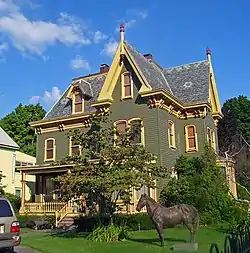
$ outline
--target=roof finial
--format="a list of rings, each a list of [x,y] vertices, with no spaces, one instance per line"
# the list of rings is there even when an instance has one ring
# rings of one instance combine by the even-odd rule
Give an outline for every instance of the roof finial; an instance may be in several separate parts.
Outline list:
[[[206,48],[207,59],[211,64],[211,51],[209,47]]]
[[[120,24],[120,37],[121,41],[124,41],[124,24]]]

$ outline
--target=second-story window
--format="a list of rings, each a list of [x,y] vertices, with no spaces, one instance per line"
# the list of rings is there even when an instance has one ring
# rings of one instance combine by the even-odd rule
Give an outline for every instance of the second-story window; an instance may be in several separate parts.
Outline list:
[[[70,139],[70,150],[69,152],[70,156],[79,156],[81,153],[81,148],[78,142],[74,140],[71,138]]]
[[[168,137],[169,147],[172,148],[176,148],[175,137],[175,126],[173,121],[169,120],[168,123]]]
[[[122,98],[131,98],[132,96],[133,88],[132,84],[132,80],[131,73],[130,72],[126,72],[122,74]]]
[[[140,119],[133,119],[129,120],[129,122],[131,129],[133,133],[133,143],[138,144],[142,144],[143,142],[143,134],[144,136],[143,129],[142,120]]]
[[[50,161],[55,160],[55,139],[51,138],[46,140],[45,141],[45,159],[43,160],[47,161]]]
[[[124,134],[126,131],[127,125],[127,121],[123,120],[119,121],[115,123],[117,130],[119,134]]]
[[[83,95],[79,90],[78,92],[74,94],[73,99],[73,113],[80,113],[84,111],[84,102]]]
[[[193,125],[189,125],[185,127],[185,132],[186,146],[186,150],[187,152],[198,151],[198,149],[197,134],[196,127]]]
[[[120,120],[115,122],[115,124],[114,124],[118,133],[115,137],[116,139],[119,135],[119,134],[123,134],[127,132],[125,131],[130,128],[133,133],[132,138],[133,136],[132,142],[136,144],[144,144],[144,131],[143,122],[141,119],[133,118],[135,119],[125,120]]]

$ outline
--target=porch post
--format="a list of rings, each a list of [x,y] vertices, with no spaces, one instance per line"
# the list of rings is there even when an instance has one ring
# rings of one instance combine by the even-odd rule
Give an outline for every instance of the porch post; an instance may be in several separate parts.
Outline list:
[[[22,170],[21,174],[22,178],[21,180],[22,188],[21,204],[20,212],[24,212],[25,211],[24,207],[25,203],[26,189],[26,172],[25,174]]]

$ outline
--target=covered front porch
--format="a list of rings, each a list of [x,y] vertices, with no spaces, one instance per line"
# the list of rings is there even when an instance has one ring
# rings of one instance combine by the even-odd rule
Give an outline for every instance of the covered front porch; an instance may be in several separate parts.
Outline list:
[[[74,199],[67,202],[63,201],[60,191],[57,187],[55,183],[52,179],[57,176],[70,171],[74,165],[57,165],[55,166],[49,165],[18,167],[16,168],[21,172],[22,178],[21,183],[22,183],[21,206],[19,213],[22,215],[38,215],[42,216],[47,215],[55,215],[58,224],[64,217],[69,216],[84,215],[88,214],[86,203],[83,199],[78,200],[78,205]],[[130,214],[137,213],[136,206],[139,200],[141,193],[147,192],[152,198],[157,199],[156,190],[143,188],[142,190],[137,192],[134,189],[132,201],[135,204],[124,206],[122,201],[118,199],[118,204],[120,207],[118,212]],[[27,175],[36,175],[35,191],[31,200],[25,202],[26,180]]]
[[[21,205],[19,213],[22,215],[42,215],[40,216],[49,215],[54,215],[60,219],[61,219],[70,213],[74,213],[73,210],[73,202],[71,201],[66,202],[62,201],[62,197],[59,190],[57,190],[56,184],[52,179],[57,176],[63,173],[67,173],[71,169],[73,165],[58,165],[54,166],[50,165],[44,165],[40,166],[36,165],[35,166],[17,167],[16,169],[20,171],[22,176],[21,179],[22,188],[21,195]],[[32,198],[28,201],[25,200],[26,190],[26,179],[27,175],[32,175],[36,176],[35,188],[35,192],[32,193]]]

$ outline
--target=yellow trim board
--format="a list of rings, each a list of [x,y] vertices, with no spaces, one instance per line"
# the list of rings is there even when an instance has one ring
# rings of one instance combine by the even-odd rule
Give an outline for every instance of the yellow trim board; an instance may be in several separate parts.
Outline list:
[[[206,107],[211,108],[209,104],[210,103],[205,103],[195,104],[185,105],[180,101],[164,90],[162,89],[157,89],[157,90],[142,92],[140,92],[141,97],[144,97],[158,95],[162,95],[166,97],[167,98],[172,101],[181,108],[184,109],[189,109],[199,107]]]
[[[45,125],[55,123],[64,121],[68,121],[72,120],[85,118],[90,116],[94,114],[94,112],[85,112],[87,113],[83,113],[75,114],[64,117],[53,119],[36,121],[28,123],[32,126],[32,127]]]
[[[209,72],[210,77],[209,79],[210,83],[209,88],[209,96],[210,102],[212,106],[212,112],[215,113],[215,112],[220,114],[222,115],[221,109],[220,102],[218,94],[218,91],[216,85],[215,77],[214,73],[211,59],[211,55],[209,53],[208,58],[208,60],[210,65],[209,66]]]

